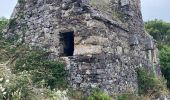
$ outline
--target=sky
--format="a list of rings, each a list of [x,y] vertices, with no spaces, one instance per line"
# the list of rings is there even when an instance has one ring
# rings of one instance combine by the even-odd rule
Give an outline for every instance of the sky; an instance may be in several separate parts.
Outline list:
[[[170,22],[170,0],[141,0],[142,10],[143,17],[144,21],[152,20],[153,19],[158,18],[156,19],[161,19],[165,21]],[[1,0],[0,3],[0,17],[5,16],[3,17],[10,18],[10,16],[16,4],[17,0]]]
[[[157,19],[161,19],[165,21],[170,22],[170,0],[141,0],[142,10],[143,17],[144,21],[145,21],[157,18]]]

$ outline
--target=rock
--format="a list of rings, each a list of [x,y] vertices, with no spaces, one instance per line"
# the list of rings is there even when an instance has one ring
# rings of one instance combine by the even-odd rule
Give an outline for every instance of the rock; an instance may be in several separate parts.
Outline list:
[[[63,3],[62,6],[63,11],[64,10],[68,10],[69,9],[69,5],[67,3]]]
[[[129,3],[129,0],[121,0],[121,6],[124,6],[129,5],[130,1]]]
[[[78,74],[75,78],[75,82],[80,83],[81,83],[83,79],[82,79],[81,75]]]
[[[117,47],[117,54],[121,55],[123,52],[123,51],[122,47],[118,46]]]
[[[153,39],[149,37],[149,38],[146,39],[145,44],[145,49],[148,50],[153,50],[154,48],[154,46]]]
[[[87,55],[94,54],[98,54],[102,52],[102,47],[98,45],[99,46],[93,45],[75,45],[74,55]]]
[[[132,35],[130,38],[130,45],[133,46],[140,44],[139,43],[137,35]]]

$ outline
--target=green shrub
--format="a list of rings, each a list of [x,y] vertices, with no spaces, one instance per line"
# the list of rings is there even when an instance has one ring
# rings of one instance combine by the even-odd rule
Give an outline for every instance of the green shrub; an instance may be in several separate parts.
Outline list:
[[[167,85],[169,89],[170,87],[170,47],[165,45],[161,45],[163,46],[159,46],[160,52],[160,57],[159,55],[160,61],[161,69],[163,76],[164,74],[165,79],[167,79]]]
[[[98,89],[93,89],[91,95],[86,99],[89,100],[112,100],[114,99],[107,94],[103,92]]]
[[[164,78],[157,76],[155,78],[155,75],[151,73],[146,73],[148,72],[143,69],[138,69],[138,91],[140,95],[144,95],[155,96],[161,95],[159,94],[168,92],[166,90],[166,82]]]
[[[67,84],[67,72],[65,71],[64,64],[58,61],[48,59],[49,53],[41,50],[40,49],[36,50],[35,49],[31,50],[23,48],[17,52],[15,56],[16,56],[16,59],[14,67],[12,68],[14,73],[16,74],[20,72],[27,71],[32,75],[32,78],[31,78],[34,84],[38,85],[36,86],[50,87],[52,89],[57,87],[58,88],[66,88]]]
[[[31,87],[30,86],[31,84],[29,80],[30,75],[28,73],[24,72],[20,73],[16,75],[10,73],[10,70],[6,69],[7,68],[4,68],[8,66],[4,66],[4,67],[0,73],[1,73],[0,78],[1,76],[0,87],[0,100],[23,100],[21,99],[31,100],[33,99],[35,95],[34,94]],[[3,82],[2,80],[3,78]]]
[[[6,26],[8,22],[8,20],[6,18],[2,17],[0,19],[0,39],[2,39],[2,34],[3,36],[2,32],[3,30]]]

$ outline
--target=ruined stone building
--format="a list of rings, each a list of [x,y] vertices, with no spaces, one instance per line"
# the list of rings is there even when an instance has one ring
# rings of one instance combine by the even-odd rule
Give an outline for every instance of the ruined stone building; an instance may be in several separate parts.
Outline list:
[[[66,68],[69,72],[69,83],[71,87],[75,89],[79,89],[85,91],[90,88],[98,87],[103,90],[109,93],[138,92],[137,91],[138,86],[137,81],[137,74],[136,69],[140,67],[146,68],[147,70],[152,71],[157,70],[158,61],[156,53],[157,51],[155,43],[151,36],[144,31],[144,27],[141,13],[140,4],[140,0],[19,0],[17,4],[11,17],[12,21],[8,28],[9,28],[6,36],[12,39],[16,40],[16,43],[23,43],[28,44],[31,46],[38,46],[50,52],[51,52],[51,59],[64,59],[67,65]]]

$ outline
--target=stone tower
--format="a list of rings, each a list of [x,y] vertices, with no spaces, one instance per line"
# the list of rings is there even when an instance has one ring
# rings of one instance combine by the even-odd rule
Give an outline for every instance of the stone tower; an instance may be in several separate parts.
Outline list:
[[[158,61],[156,53],[157,51],[154,41],[151,36],[145,33],[143,23],[140,6],[140,0],[18,0],[18,4],[17,4],[11,17],[12,18],[7,32],[6,37],[10,38],[16,41],[16,43],[22,43],[27,44],[33,46],[38,46],[50,52],[51,52],[51,59],[64,59],[67,65],[67,69],[69,72],[69,83],[72,88],[86,91],[90,88],[98,87],[103,90],[109,93],[136,92],[138,87],[137,80],[137,76],[136,69],[140,67],[146,68],[147,70],[152,71],[157,70]]]

